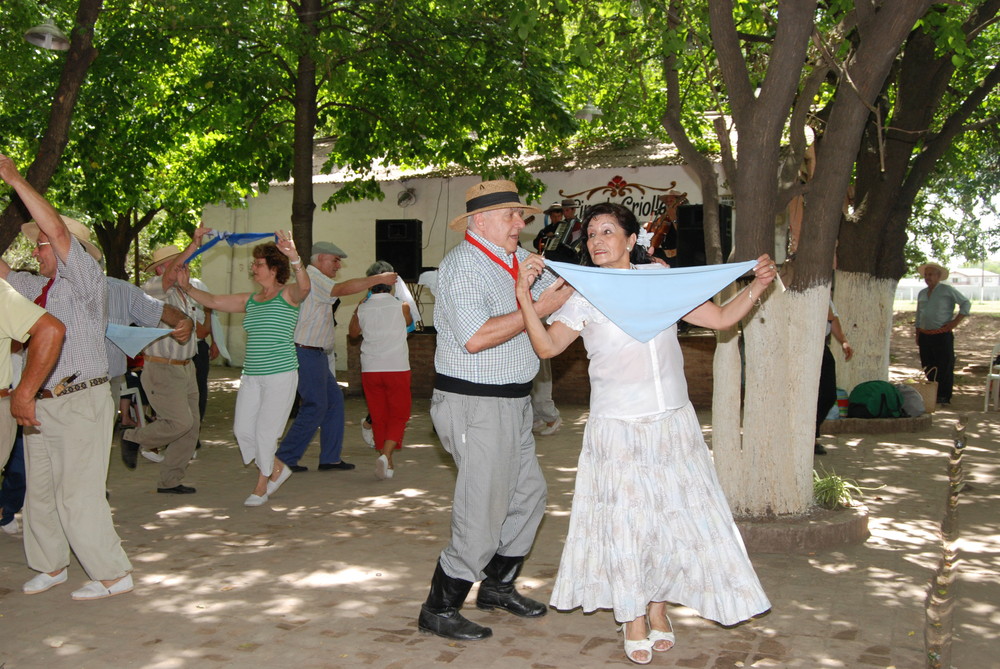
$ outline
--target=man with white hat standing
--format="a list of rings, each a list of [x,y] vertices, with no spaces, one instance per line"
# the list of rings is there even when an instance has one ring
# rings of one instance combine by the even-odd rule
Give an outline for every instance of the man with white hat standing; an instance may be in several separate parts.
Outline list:
[[[396,273],[385,273],[370,277],[352,279],[337,283],[335,279],[347,254],[331,242],[317,242],[312,247],[309,265],[306,269],[313,287],[301,306],[294,337],[299,367],[297,391],[301,400],[297,416],[280,445],[275,457],[295,472],[305,472],[309,468],[298,463],[316,432],[320,429],[320,454],[318,467],[320,471],[353,470],[356,466],[341,459],[345,421],[343,394],[329,365],[327,355],[334,347],[334,332],[333,307],[342,296],[359,293],[381,283],[393,284],[396,280]]]
[[[101,252],[89,241],[90,231],[78,222],[64,218],[19,174],[11,159],[0,154],[0,178],[13,187],[35,222],[22,225],[23,234],[38,245],[33,254],[39,262],[40,277],[27,272],[12,272],[5,262],[0,261],[0,274],[15,290],[45,309],[65,325],[66,335],[59,359],[43,385],[36,406],[37,426],[25,428],[25,453],[27,476],[24,543],[28,566],[40,573],[23,585],[24,594],[38,594],[67,581],[71,549],[92,580],[71,594],[74,600],[94,600],[126,593],[133,589],[132,568],[116,532],[105,493],[110,441],[115,412],[107,380],[108,368],[105,346],[107,283],[98,262]]]
[[[971,312],[971,301],[952,286],[940,282],[948,278],[948,269],[936,263],[927,263],[920,266],[917,271],[924,279],[927,287],[918,293],[915,326],[921,364],[928,380],[938,382],[937,399],[938,404],[949,405],[953,391],[955,358],[953,329]],[[956,305],[960,311],[955,314]]]
[[[545,615],[546,605],[519,595],[514,585],[544,512],[547,488],[535,453],[530,398],[531,382],[538,369],[538,359],[525,332],[514,292],[520,264],[530,254],[517,246],[524,213],[540,211],[520,202],[515,183],[499,180],[479,183],[466,191],[466,212],[450,222],[451,229],[465,232],[464,240],[449,252],[440,265],[434,322],[438,334],[435,357],[436,378],[430,414],[443,447],[454,457],[458,470],[454,499],[450,543],[440,554],[426,601],[421,608],[418,625],[421,630],[459,641],[491,637],[493,631],[464,618],[459,611],[473,583],[481,579],[476,606],[486,610],[499,608],[526,618]],[[543,317],[555,311],[573,291],[567,287],[554,288],[552,275],[544,275],[532,288],[537,313]]]
[[[144,364],[140,382],[158,419],[144,425],[125,428],[121,434],[121,456],[127,468],[135,469],[139,449],[163,449],[157,492],[168,494],[195,494],[196,488],[181,484],[195,449],[200,431],[199,394],[193,360],[197,347],[197,340],[190,337],[191,329],[189,325],[183,338],[164,337],[148,345],[143,352]],[[156,273],[141,287],[147,294],[174,309],[193,325],[204,320],[204,313],[199,305],[181,291],[177,281],[181,250],[174,245],[157,248],[144,271]],[[161,326],[174,327],[166,318],[161,317]]]

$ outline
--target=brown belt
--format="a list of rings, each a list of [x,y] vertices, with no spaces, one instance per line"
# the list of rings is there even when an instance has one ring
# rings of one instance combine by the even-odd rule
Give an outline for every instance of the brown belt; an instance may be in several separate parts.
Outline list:
[[[304,345],[296,343],[295,347],[308,350],[325,351],[325,349],[321,347]]]
[[[150,362],[181,366],[189,364],[192,360],[188,359],[180,360],[148,355],[144,355],[144,362]]]
[[[65,386],[61,383],[57,385],[55,391],[47,390],[40,390],[36,395],[36,399],[47,399],[55,397],[59,397],[100,385],[104,383],[108,382],[108,376],[103,376]]]

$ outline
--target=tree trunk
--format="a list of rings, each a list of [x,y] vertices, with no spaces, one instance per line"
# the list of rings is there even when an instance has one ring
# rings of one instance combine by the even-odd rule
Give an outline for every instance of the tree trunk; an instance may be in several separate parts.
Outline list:
[[[103,0],[79,0],[75,25],[72,31],[70,46],[50,111],[48,124],[39,144],[35,159],[24,175],[26,179],[41,195],[46,192],[68,142],[70,126],[74,107],[90,66],[99,54],[93,45],[94,27],[102,9]],[[19,231],[21,225],[29,220],[28,212],[15,196],[0,216],[0,248],[6,249]]]
[[[845,361],[838,346],[831,346],[837,363],[837,386],[850,392],[858,383],[870,380],[888,380],[889,348],[892,326],[894,296],[897,280],[875,277],[867,273],[849,272],[838,270],[836,274],[834,300],[845,335],[854,350],[852,361]]]
[[[317,68],[312,53],[319,30],[318,19],[322,4],[321,0],[303,0],[293,6],[298,16],[303,33],[306,37],[302,52],[298,56],[298,60],[295,84],[294,120],[293,193],[291,219],[293,238],[301,255],[308,257],[311,251],[313,219],[315,208],[313,189],[313,158],[315,131],[317,119]]]
[[[825,286],[817,286],[803,292],[780,292],[772,289],[761,305],[752,312],[744,332],[747,366],[743,415],[743,437],[716,428],[717,413],[732,413],[732,407],[713,403],[713,448],[718,474],[733,512],[738,516],[760,517],[804,513],[812,505],[812,477],[814,425],[825,319],[830,289]],[[715,388],[739,387],[739,367],[721,359],[717,350]],[[782,364],[754,364],[766,360],[782,360]]]

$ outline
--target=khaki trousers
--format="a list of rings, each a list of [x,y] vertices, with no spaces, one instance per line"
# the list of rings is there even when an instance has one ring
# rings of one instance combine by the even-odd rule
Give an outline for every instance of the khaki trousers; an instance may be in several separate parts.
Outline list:
[[[147,449],[166,447],[163,461],[160,466],[159,488],[171,488],[181,484],[189,462],[196,448],[200,430],[199,396],[194,364],[172,365],[163,363],[147,362],[140,378],[150,405],[156,413],[157,419],[141,427],[132,428],[124,431],[124,438],[135,442]]]
[[[10,456],[16,435],[17,424],[10,411],[10,397],[0,398],[0,470],[5,466]]]
[[[51,572],[67,567],[72,549],[91,580],[113,580],[123,576],[132,569],[115,529],[105,493],[114,411],[109,387],[107,383],[56,398],[40,400],[36,403],[36,416],[42,425],[24,429],[27,491],[24,513],[24,546],[29,567],[39,572]]]

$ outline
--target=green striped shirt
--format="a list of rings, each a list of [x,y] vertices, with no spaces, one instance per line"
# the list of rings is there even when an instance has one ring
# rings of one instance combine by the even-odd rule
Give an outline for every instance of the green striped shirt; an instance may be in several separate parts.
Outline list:
[[[276,297],[264,302],[257,302],[252,295],[246,302],[246,315],[243,322],[243,327],[247,334],[247,342],[243,373],[247,375],[266,375],[280,373],[299,369],[293,339],[299,311],[299,307],[290,305],[280,292]]]

